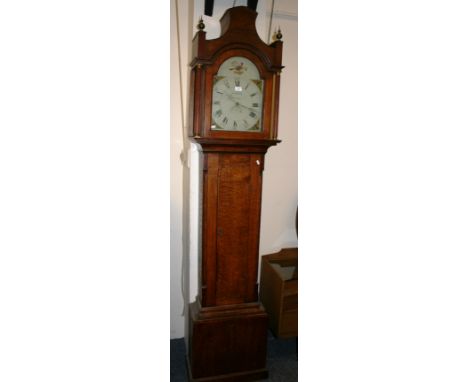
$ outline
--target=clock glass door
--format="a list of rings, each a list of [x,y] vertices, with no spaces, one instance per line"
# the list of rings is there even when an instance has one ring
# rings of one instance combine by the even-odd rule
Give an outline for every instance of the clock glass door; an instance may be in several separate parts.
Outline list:
[[[211,130],[259,132],[262,131],[263,84],[258,70],[254,63],[245,57],[237,56],[228,59],[222,63],[216,75],[213,79],[212,108]]]

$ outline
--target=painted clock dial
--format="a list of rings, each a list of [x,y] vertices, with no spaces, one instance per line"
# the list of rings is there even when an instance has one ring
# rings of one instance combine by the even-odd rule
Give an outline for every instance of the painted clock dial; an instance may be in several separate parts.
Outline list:
[[[245,57],[235,56],[228,59],[222,63],[213,81],[211,130],[236,131],[243,131],[258,132],[262,131],[263,86],[263,81],[255,64]]]

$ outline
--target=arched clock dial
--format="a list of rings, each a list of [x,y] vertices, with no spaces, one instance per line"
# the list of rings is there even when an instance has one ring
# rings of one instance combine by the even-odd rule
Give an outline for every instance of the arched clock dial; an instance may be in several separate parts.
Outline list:
[[[249,60],[243,57],[231,57],[221,65],[217,75],[213,80],[212,107],[212,119],[211,130],[238,131],[252,131],[257,132],[262,130],[263,85],[263,81],[260,78],[258,70],[255,65]]]

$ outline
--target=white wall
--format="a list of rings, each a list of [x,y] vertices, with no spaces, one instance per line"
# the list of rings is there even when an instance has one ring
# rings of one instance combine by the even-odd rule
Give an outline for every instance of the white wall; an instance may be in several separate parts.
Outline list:
[[[193,301],[197,293],[198,278],[199,218],[198,210],[200,197],[199,188],[199,162],[200,156],[195,145],[190,145],[182,136],[186,122],[188,79],[189,70],[188,65],[192,38],[196,31],[196,24],[204,9],[204,0],[172,0],[171,6],[171,199],[171,338],[184,338],[184,305]],[[285,247],[298,245],[295,230],[295,215],[297,203],[297,1],[285,0],[276,0],[271,33],[280,25],[283,35],[283,69],[280,92],[279,129],[278,136],[283,142],[269,150],[266,156],[264,176],[262,208],[262,219],[260,243],[260,255],[275,252]],[[225,10],[233,5],[233,0],[216,0],[212,17],[203,16],[206,26],[207,38],[218,38],[220,33],[219,20]],[[257,30],[263,41],[268,42],[268,32],[272,2],[259,0],[257,8]],[[180,76],[178,67],[177,16],[179,20],[180,57],[182,64]],[[236,1],[236,5],[246,5],[247,1]],[[176,16],[176,4],[179,9]],[[182,96],[180,90],[182,84]]]
[[[261,229],[260,238],[260,255],[278,251],[286,247],[297,246],[297,238],[295,228],[295,217],[298,200],[297,153],[298,141],[297,99],[298,87],[297,70],[298,66],[297,5],[297,1],[282,0],[284,1],[275,1],[275,12],[273,16],[272,29],[276,26],[280,26],[283,36],[283,62],[284,68],[281,75],[278,138],[283,141],[277,146],[270,148],[266,156],[264,174]],[[269,14],[258,15],[269,19]],[[268,13],[272,9],[268,6]],[[264,33],[262,37],[268,34]]]
[[[183,281],[189,279],[183,271],[187,271],[188,267],[186,260],[188,251],[187,247],[188,231],[187,227],[188,209],[188,178],[186,140],[186,112],[188,85],[187,87],[188,69],[188,46],[189,37],[192,33],[191,21],[193,17],[193,12],[190,8],[191,1],[172,0],[171,5],[171,20],[170,24],[171,40],[171,85],[171,108],[170,112],[171,120],[170,163],[171,169],[170,191],[171,195],[170,206],[170,267],[171,271],[170,284],[171,306],[170,310],[171,314],[171,338],[179,338],[184,336],[184,296],[186,292]],[[178,28],[180,45],[178,45]],[[183,63],[180,67],[179,62]]]

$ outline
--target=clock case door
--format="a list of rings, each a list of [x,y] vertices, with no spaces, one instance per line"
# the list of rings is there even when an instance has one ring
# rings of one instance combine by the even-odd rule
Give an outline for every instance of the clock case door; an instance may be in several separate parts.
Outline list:
[[[264,154],[260,153],[209,153],[204,156],[204,171],[203,204],[202,269],[201,286],[202,306],[215,306],[230,305],[254,302],[258,300],[258,286],[257,282],[261,192]]]

